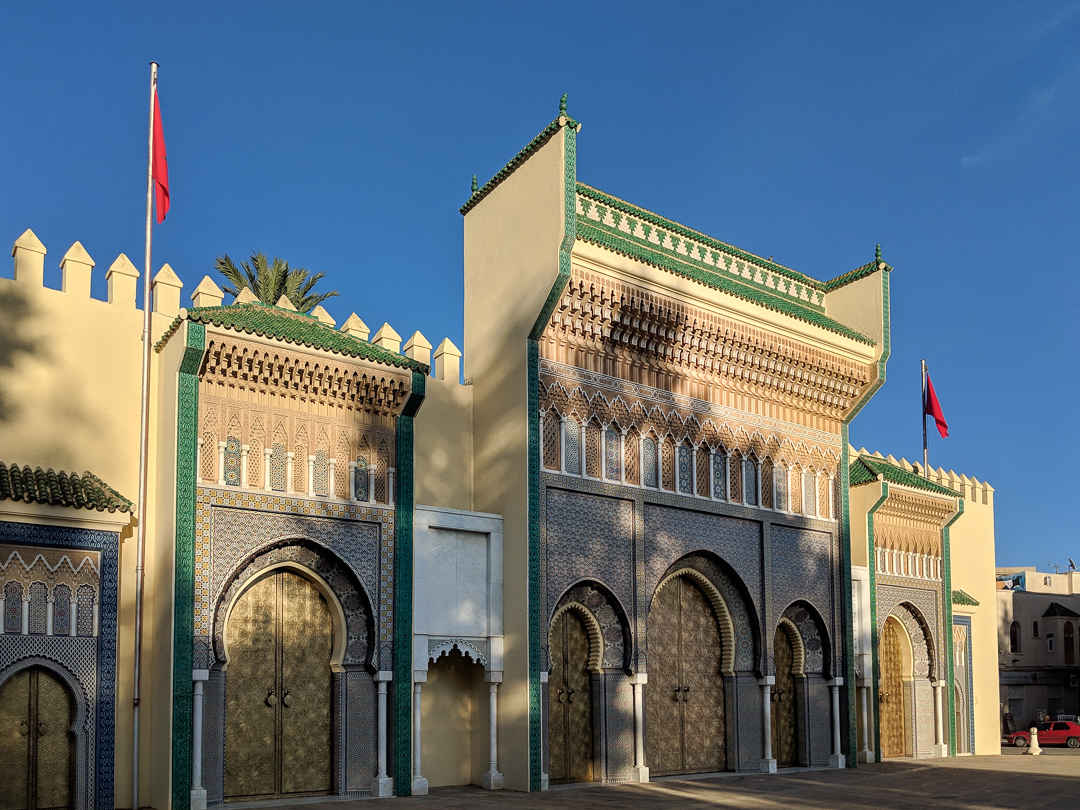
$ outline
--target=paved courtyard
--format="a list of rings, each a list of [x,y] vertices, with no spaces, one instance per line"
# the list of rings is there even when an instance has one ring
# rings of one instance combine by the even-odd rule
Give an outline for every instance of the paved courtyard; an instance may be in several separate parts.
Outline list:
[[[1016,808],[1026,810],[1075,810],[1080,807],[1080,751],[1048,749],[1043,757],[1023,756],[1006,748],[1004,755],[956,758],[948,760],[894,760],[853,770],[788,772],[774,776],[752,775],[726,775],[699,780],[665,779],[646,785],[619,785],[558,788],[543,794],[483,791],[474,787],[434,788],[429,796],[382,800],[342,801],[315,800],[301,804],[274,804],[278,808],[302,810],[374,810],[378,808],[507,808],[523,810],[575,810],[582,808],[604,808],[642,810],[717,808],[752,808],[756,810],[790,810],[797,807],[812,810],[898,810]]]

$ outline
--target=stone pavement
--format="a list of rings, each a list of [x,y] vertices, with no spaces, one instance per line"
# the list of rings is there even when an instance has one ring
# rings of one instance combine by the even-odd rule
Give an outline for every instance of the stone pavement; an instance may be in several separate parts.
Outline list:
[[[1080,756],[1062,754],[1047,756],[985,756],[935,760],[894,760],[855,769],[784,772],[774,776],[732,774],[697,780],[669,778],[642,785],[631,784],[564,787],[540,794],[484,791],[474,787],[434,788],[429,796],[374,800],[310,800],[304,803],[274,804],[277,810],[439,810],[443,808],[508,808],[512,810],[568,810],[614,808],[621,810],[700,810],[716,808],[752,808],[756,810],[866,810],[900,810],[1012,808],[1019,810],[1077,810],[1080,806]]]

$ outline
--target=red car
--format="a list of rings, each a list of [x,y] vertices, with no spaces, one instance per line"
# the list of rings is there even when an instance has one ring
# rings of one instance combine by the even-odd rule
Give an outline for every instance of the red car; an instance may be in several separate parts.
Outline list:
[[[1038,740],[1040,745],[1066,745],[1071,748],[1080,748],[1080,724],[1070,721],[1055,721],[1042,723],[1036,726],[1038,733]],[[1022,748],[1027,747],[1030,743],[1030,731],[1019,731],[1008,735],[1007,740],[1010,745]]]

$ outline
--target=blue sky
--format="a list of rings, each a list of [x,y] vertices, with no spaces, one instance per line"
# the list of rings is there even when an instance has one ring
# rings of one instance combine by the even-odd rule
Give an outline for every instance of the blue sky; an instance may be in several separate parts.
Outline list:
[[[155,232],[154,268],[167,260],[185,282],[185,299],[221,252],[240,260],[256,248],[326,274],[343,295],[326,306],[340,323],[353,309],[374,329],[387,320],[405,337],[418,328],[433,342],[462,336],[462,205],[474,172],[483,183],[556,115],[559,95],[569,93],[569,112],[585,124],[579,140],[579,180],[818,278],[830,278],[869,261],[878,242],[892,274],[893,351],[886,385],[852,426],[852,443],[915,459],[921,454],[918,361],[925,356],[953,433],[946,441],[931,433],[931,462],[991,482],[997,490],[997,556],[1000,564],[1061,564],[1080,555],[1070,506],[1078,488],[1076,282],[1080,175],[1080,3],[931,3],[413,4],[304,3],[77,4],[11,2],[0,8],[0,232],[10,242],[30,226],[49,248],[47,283],[59,287],[59,258],[77,238],[98,262],[97,296],[104,297],[104,270],[121,251],[142,266],[148,66],[157,59],[173,201],[169,217]]]

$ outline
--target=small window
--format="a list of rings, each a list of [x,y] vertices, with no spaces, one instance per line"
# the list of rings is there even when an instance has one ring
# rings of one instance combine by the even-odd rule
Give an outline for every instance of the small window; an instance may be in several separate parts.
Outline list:
[[[1039,638],[1039,625],[1037,621],[1032,623],[1032,634],[1033,638]]]
[[[1047,634],[1046,638],[1047,652],[1052,654],[1055,650],[1055,640],[1053,634]]]
[[[1017,622],[1013,622],[1010,627],[1010,652],[1015,653],[1021,653],[1020,634],[1020,627]]]

